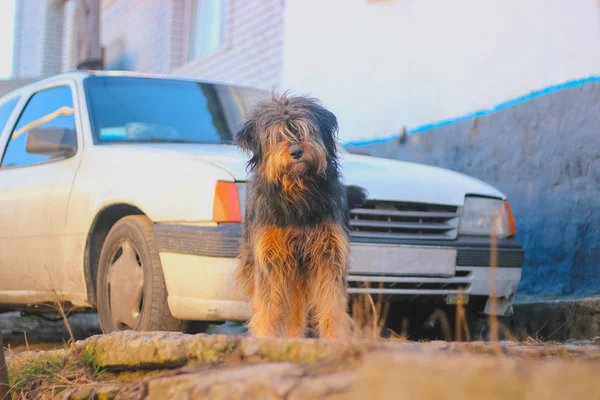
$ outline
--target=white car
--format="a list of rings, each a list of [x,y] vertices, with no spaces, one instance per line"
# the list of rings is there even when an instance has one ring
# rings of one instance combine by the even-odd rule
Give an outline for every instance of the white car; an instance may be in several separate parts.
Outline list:
[[[137,74],[78,71],[44,79],[13,92],[0,99],[0,303],[2,310],[47,310],[46,305],[61,301],[67,308],[98,311],[104,333],[124,329],[147,330],[184,330],[188,321],[245,321],[252,311],[239,295],[233,280],[245,206],[246,158],[231,141],[252,105],[269,94],[262,91],[235,86]],[[509,313],[511,298],[519,286],[524,253],[516,238],[514,221],[504,195],[490,185],[464,175],[435,167],[350,154],[341,148],[344,182],[366,188],[370,200],[362,208],[351,210],[352,242],[349,280],[349,293],[382,293],[392,300],[455,302],[460,291],[479,312],[491,312],[488,301],[491,294],[498,298],[498,314]],[[490,268],[490,235],[497,236],[497,268]]]

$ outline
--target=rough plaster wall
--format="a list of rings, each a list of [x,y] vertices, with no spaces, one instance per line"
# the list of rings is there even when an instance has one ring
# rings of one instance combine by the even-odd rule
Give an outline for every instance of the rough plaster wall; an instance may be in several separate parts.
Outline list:
[[[175,74],[269,89],[281,84],[281,67],[283,59],[283,9],[284,5],[282,0],[226,0],[223,45],[218,50],[199,59],[188,62],[173,71]]]
[[[600,83],[590,83],[585,85],[559,91],[526,101],[488,116],[467,120],[412,136],[403,145],[398,141],[351,148],[353,150],[390,158],[420,162],[443,167],[470,175],[492,184],[507,195],[516,218],[519,239],[523,244],[527,255],[519,294],[540,296],[600,294],[600,113]]]

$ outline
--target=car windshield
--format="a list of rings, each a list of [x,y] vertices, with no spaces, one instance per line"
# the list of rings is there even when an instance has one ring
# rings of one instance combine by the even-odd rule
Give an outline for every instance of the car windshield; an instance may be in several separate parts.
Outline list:
[[[95,143],[135,142],[229,144],[251,109],[257,102],[265,99],[269,94],[263,91],[220,84],[202,83],[182,80],[127,77],[97,77],[86,77],[84,84]]]

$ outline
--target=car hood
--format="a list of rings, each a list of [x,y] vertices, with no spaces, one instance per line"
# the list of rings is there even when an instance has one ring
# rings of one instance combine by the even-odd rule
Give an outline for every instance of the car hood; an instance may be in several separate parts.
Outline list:
[[[473,194],[501,198],[505,196],[493,187],[477,179],[445,169],[416,163],[343,153],[341,157],[342,174],[345,184],[361,186],[369,191],[369,199],[454,205],[459,206],[463,204],[465,195]],[[149,149],[168,150],[184,153],[225,169],[238,181],[245,181],[249,177],[246,168],[247,157],[237,147],[229,145],[193,145],[153,144],[145,146]]]

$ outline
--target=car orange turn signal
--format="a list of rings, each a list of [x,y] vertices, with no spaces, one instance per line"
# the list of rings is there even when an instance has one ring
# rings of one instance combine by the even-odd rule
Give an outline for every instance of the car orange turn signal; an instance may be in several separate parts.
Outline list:
[[[505,200],[505,204],[509,229],[509,233],[511,237],[513,237],[517,234],[515,221],[514,218],[511,208],[508,202],[508,201]]]
[[[237,185],[233,182],[228,182],[218,181],[216,187],[213,206],[213,221],[220,223],[242,223],[240,202]]]

